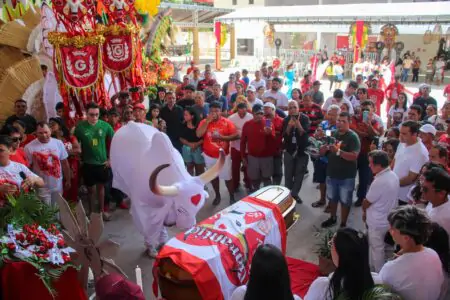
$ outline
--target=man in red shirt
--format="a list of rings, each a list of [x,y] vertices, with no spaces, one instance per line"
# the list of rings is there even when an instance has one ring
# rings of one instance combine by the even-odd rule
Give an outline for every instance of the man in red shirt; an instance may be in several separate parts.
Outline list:
[[[247,173],[251,182],[251,190],[255,191],[260,188],[261,180],[264,186],[270,185],[273,172],[273,156],[268,146],[275,141],[275,130],[273,125],[265,120],[262,106],[259,104],[255,104],[252,109],[253,119],[246,122],[243,126],[240,143],[240,149],[247,149],[247,151],[243,150],[240,152],[245,165],[247,166]]]
[[[384,101],[385,93],[378,86],[378,80],[375,76],[370,82],[370,86],[368,90],[368,96],[370,100],[374,103],[376,109],[376,113],[380,115],[381,115],[381,105]]]
[[[321,106],[313,102],[313,92],[311,91],[304,94],[302,103],[299,106],[299,112],[304,114],[309,117],[310,123],[310,127],[308,133],[309,136],[313,136],[315,133],[317,127],[322,121],[324,117]]]
[[[386,89],[386,99],[387,97],[386,113],[389,113],[390,107],[395,104],[398,98],[399,93],[405,92],[405,88],[404,85],[399,82],[400,76],[396,75],[394,81],[390,83]]]
[[[196,69],[198,68],[195,66],[195,62],[193,61],[191,61],[190,64],[190,66],[187,70],[186,74],[189,75]]]
[[[215,79],[212,78],[212,74],[211,71],[205,71],[204,74],[204,79],[203,79],[198,82],[197,89],[199,91],[204,91],[208,86],[212,86],[217,83]]]
[[[276,109],[274,104],[270,102],[266,102],[263,106],[264,113],[267,125],[273,125],[275,132],[275,138],[273,142],[269,144],[268,149],[273,157],[273,173],[272,180],[274,185],[280,185],[283,176],[282,161],[282,135],[283,119],[279,117],[276,113]]]
[[[444,89],[443,94],[445,98],[446,96],[446,101],[450,101],[450,84],[448,84]]]
[[[118,111],[114,108],[109,111],[109,120],[110,124],[113,128],[114,132],[116,132],[122,127],[122,123],[120,121],[120,115]]]
[[[375,107],[373,101],[366,100],[361,105],[361,113],[359,117],[354,116],[350,125],[351,129],[356,132],[359,137],[361,145],[360,151],[357,160],[357,164],[359,180],[359,184],[357,190],[357,202],[355,202],[355,206],[361,206],[363,201],[365,198],[370,184],[372,180],[372,172],[369,166],[368,154],[370,151],[370,145],[374,142],[374,138],[380,135],[379,129],[380,125],[376,120],[374,111]]]
[[[209,114],[207,118],[202,120],[198,126],[196,133],[198,138],[203,138],[203,155],[205,159],[205,164],[208,169],[214,166],[219,156],[219,150],[222,148],[226,155],[225,163],[217,178],[211,181],[213,187],[215,192],[215,198],[212,204],[216,206],[220,204],[221,200],[219,179],[224,179],[230,196],[230,202],[232,205],[235,201],[234,196],[234,189],[232,179],[230,149],[230,142],[239,138],[239,135],[234,124],[229,120],[221,116],[221,110],[222,106],[220,102],[215,101],[210,104]]]

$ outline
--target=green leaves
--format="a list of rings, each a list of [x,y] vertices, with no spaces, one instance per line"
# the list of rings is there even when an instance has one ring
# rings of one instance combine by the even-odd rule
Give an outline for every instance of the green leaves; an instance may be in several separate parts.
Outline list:
[[[399,295],[394,293],[389,287],[385,285],[379,284],[368,290],[364,293],[361,299],[362,300],[402,300],[402,299]],[[345,293],[341,293],[336,299],[337,300],[353,300],[348,297]]]

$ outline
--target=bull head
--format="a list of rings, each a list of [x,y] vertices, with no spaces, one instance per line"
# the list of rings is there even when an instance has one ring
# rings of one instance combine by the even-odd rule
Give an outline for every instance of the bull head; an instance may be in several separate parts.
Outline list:
[[[221,148],[220,150],[219,158],[214,166],[202,174],[194,177],[190,176],[187,180],[168,186],[161,185],[157,183],[157,178],[159,173],[170,166],[169,164],[164,164],[157,167],[155,169],[151,174],[149,180],[149,186],[151,191],[156,195],[174,198],[174,206],[176,217],[176,226],[180,228],[189,228],[196,224],[195,216],[204,204],[207,194],[204,190],[204,186],[213,179],[217,177],[223,166],[225,161],[225,153]]]

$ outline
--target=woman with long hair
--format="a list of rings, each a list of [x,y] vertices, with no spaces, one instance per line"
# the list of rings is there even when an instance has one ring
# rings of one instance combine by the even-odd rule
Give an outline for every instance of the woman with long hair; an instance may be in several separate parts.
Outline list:
[[[202,155],[202,149],[203,139],[197,137],[196,132],[199,122],[199,117],[193,107],[187,107],[184,111],[184,125],[181,130],[180,136],[180,140],[182,144],[182,156],[187,168],[187,171],[192,175],[194,175],[194,170],[196,176],[197,176],[203,173],[205,169],[205,163],[204,158]]]
[[[81,153],[81,147],[75,136],[71,135],[68,129],[64,124],[62,119],[58,117],[59,118],[49,118],[49,126],[52,133],[52,137],[61,140],[63,143],[69,156],[68,159],[69,165],[72,172],[71,181],[71,186],[69,190],[64,190],[63,194],[64,198],[71,202],[76,203],[78,200],[79,176],[79,169],[80,161],[79,156]]]
[[[247,286],[239,286],[233,293],[230,300],[300,300],[300,298],[292,293],[287,263],[283,254],[278,248],[270,244],[266,244],[258,247],[254,255],[252,260],[249,280]]]
[[[318,277],[312,284],[303,300],[332,300],[344,294],[347,299],[356,300],[362,300],[363,294],[374,286],[375,282],[379,283],[376,273],[370,273],[368,239],[364,234],[351,228],[340,228],[331,240],[331,253],[333,262],[336,267],[336,271],[328,277]]]
[[[166,124],[164,120],[160,117],[161,106],[157,104],[152,104],[149,109],[148,116],[147,120],[151,123],[153,127],[154,127],[162,132],[165,132],[166,130]]]
[[[291,100],[293,100],[297,102],[299,104],[301,103],[303,95],[302,94],[301,90],[297,88],[293,88],[295,89],[292,89],[291,96]]]
[[[388,121],[388,128],[392,127],[396,127],[402,123],[404,119],[407,112],[407,97],[406,93],[403,92],[399,93],[399,94],[394,106],[391,106],[387,115]]]

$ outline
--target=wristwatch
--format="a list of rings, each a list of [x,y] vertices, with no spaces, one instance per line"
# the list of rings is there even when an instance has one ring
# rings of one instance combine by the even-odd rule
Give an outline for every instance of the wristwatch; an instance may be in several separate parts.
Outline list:
[[[337,156],[340,156],[341,152],[340,148],[336,153]]]

